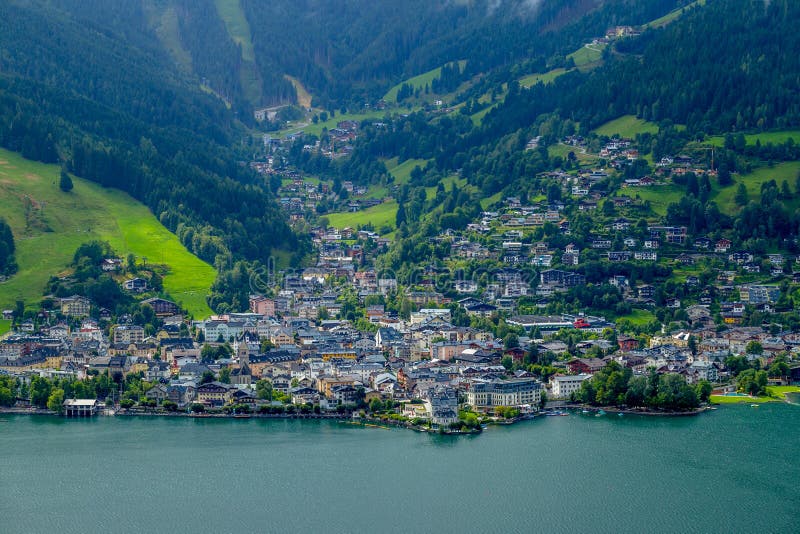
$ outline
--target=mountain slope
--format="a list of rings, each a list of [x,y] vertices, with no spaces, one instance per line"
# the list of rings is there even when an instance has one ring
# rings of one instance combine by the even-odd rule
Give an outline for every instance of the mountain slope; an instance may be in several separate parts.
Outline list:
[[[0,308],[12,308],[18,298],[29,304],[40,300],[49,278],[62,272],[68,267],[76,250],[81,244],[94,240],[108,241],[117,253],[124,257],[130,253],[152,264],[165,264],[170,269],[163,281],[165,291],[197,318],[206,317],[212,312],[204,300],[215,277],[214,268],[193,255],[142,205],[118,190],[106,189],[77,177],[73,179],[74,189],[67,194],[58,188],[59,167],[29,161],[7,150],[0,150],[0,196],[4,199],[0,206],[0,215],[10,223],[17,245],[18,273],[0,285]]]

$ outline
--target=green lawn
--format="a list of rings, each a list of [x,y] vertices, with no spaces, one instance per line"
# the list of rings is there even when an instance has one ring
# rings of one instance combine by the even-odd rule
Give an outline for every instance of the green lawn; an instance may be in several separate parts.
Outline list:
[[[796,142],[800,142],[800,130],[795,129],[793,130],[785,130],[765,132],[753,134],[745,134],[745,140],[748,145],[754,145],[758,140],[763,146],[769,143],[776,144],[782,144],[791,138]],[[707,142],[712,145],[718,147],[724,146],[724,136],[720,135],[707,138]]]
[[[154,30],[160,42],[169,53],[171,57],[182,70],[186,72],[191,72],[192,66],[192,59],[190,54],[183,45],[180,35],[178,16],[175,7],[170,6],[165,8],[160,13],[153,9],[144,9],[149,24]]]
[[[722,404],[726,404],[757,403],[755,404],[774,402],[778,402],[781,400],[779,399],[767,396],[761,397],[736,396],[710,395],[710,403]]]
[[[477,126],[477,125],[481,124],[484,117],[486,115],[499,104],[495,103],[474,114],[470,115],[470,118],[473,124]]]
[[[597,63],[602,59],[602,53],[606,46],[605,44],[597,45],[592,44],[590,45],[585,45],[567,56],[567,58],[572,58],[576,67],[585,69],[592,66]]]
[[[223,21],[232,40],[240,45],[242,50],[242,58],[246,61],[251,62],[255,61],[255,57],[253,45],[251,39],[251,32],[249,24],[241,7],[239,0],[214,0],[218,14]]]
[[[611,137],[615,134],[625,138],[635,138],[636,134],[645,133],[657,134],[659,129],[657,124],[640,119],[632,115],[625,115],[614,120],[608,122],[593,130],[595,134]]]
[[[624,188],[619,193],[634,198],[638,196],[641,200],[649,201],[652,209],[655,213],[661,216],[666,215],[668,205],[675,202],[679,202],[682,197],[685,193],[684,189],[677,185],[669,184],[671,185],[662,185],[646,187]]]
[[[398,165],[397,158],[393,158],[385,162],[388,171],[395,179],[395,184],[402,185],[408,182],[410,178],[410,174],[416,166],[418,166],[423,169],[429,160],[423,159],[409,159]]]
[[[410,84],[414,89],[423,88],[427,85],[430,85],[434,79],[440,76],[441,71],[441,67],[436,68],[403,81],[393,87],[384,95],[383,100],[388,103],[396,103],[398,92],[403,84]],[[467,61],[460,59],[459,64],[462,70]]]
[[[593,164],[599,159],[597,155],[586,153],[582,153],[578,148],[561,143],[548,146],[548,155],[551,157],[561,157],[565,159],[567,158],[570,152],[573,152],[580,163]]]
[[[451,175],[441,180],[446,192],[450,191],[454,182],[459,189],[463,189],[467,184],[466,179],[464,178],[459,178],[455,175]],[[429,200],[435,197],[438,186],[425,187],[426,194],[426,198]]]
[[[371,224],[375,227],[376,231],[386,224],[394,229],[398,205],[396,201],[391,201],[380,204],[367,209],[356,212],[348,212],[325,214],[331,226],[341,229],[346,227],[355,228],[360,225]]]
[[[10,280],[0,285],[0,308],[10,308],[19,297],[29,305],[41,299],[48,277],[65,272],[79,244],[94,240],[108,241],[117,253],[123,256],[131,253],[152,263],[169,265],[169,272],[164,279],[164,289],[172,298],[181,303],[197,318],[208,316],[211,312],[204,299],[216,275],[213,268],[187,251],[175,235],[169,232],[147,208],[122,191],[104,188],[94,183],[75,177],[73,192],[63,194],[58,187],[59,167],[26,160],[16,153],[0,149],[0,213],[11,225],[17,245],[16,259],[20,269]]]
[[[483,198],[480,202],[482,209],[486,210],[494,204],[500,201],[503,197],[502,191],[489,197]]]
[[[792,189],[800,168],[800,161],[778,163],[772,167],[762,167],[755,169],[752,173],[734,177],[737,183],[720,190],[714,198],[722,212],[730,215],[736,213],[740,208],[734,200],[739,183],[744,183],[747,188],[750,199],[758,201],[760,197],[761,184],[774,179],[779,187],[785,179]]]
[[[630,314],[623,316],[619,317],[618,320],[624,319],[629,321],[635,326],[644,326],[656,319],[655,315],[649,311],[640,309],[633,309]]]
[[[676,9],[659,18],[652,21],[645,25],[645,28],[661,27],[673,21],[683,14],[683,10],[694,6],[705,5],[706,0],[697,0],[681,8]]]
[[[0,319],[0,336],[4,335],[5,334],[10,331],[11,325],[11,321],[7,320],[4,320]]]
[[[786,393],[800,393],[800,386],[769,386],[767,389],[768,394],[773,397],[784,398]]]
[[[557,68],[548,72],[539,74],[532,74],[524,77],[519,80],[520,86],[527,88],[529,88],[538,83],[548,84],[553,82],[557,78],[567,72],[565,68]]]

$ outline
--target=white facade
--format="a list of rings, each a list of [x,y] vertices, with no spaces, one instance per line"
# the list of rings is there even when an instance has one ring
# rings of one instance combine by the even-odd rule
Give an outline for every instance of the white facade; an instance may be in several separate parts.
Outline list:
[[[579,390],[583,381],[592,377],[591,375],[585,374],[579,374],[581,375],[561,376],[552,376],[549,383],[553,399],[569,399],[572,393]]]

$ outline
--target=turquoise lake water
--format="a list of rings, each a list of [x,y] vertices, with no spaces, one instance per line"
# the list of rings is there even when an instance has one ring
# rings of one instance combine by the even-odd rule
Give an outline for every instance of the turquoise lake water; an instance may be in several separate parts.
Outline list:
[[[509,427],[491,428],[479,436],[451,437],[353,426],[331,421],[105,418],[66,420],[53,417],[0,416],[0,532],[17,533],[344,532],[798,532],[800,516],[800,406],[767,404],[760,407],[726,406],[698,417],[658,418],[581,415],[541,418]]]

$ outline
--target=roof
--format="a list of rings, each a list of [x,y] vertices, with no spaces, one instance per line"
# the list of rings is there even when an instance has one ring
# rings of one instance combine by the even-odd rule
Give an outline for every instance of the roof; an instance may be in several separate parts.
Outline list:
[[[97,403],[97,399],[68,399],[63,402],[63,405],[68,407],[75,406],[93,406]]]

